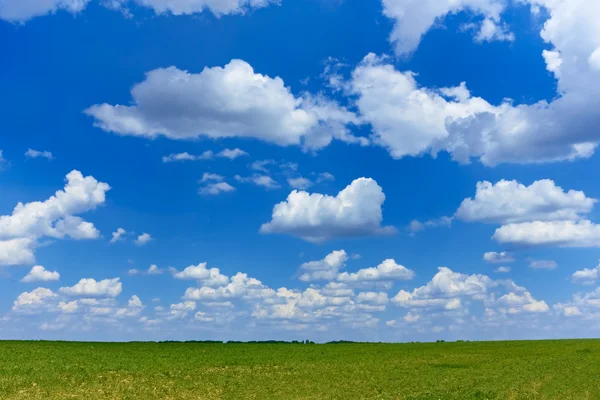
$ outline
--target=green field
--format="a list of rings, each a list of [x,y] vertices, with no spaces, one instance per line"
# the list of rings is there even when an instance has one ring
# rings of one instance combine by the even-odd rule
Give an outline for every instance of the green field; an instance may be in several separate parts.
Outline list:
[[[600,340],[571,340],[564,341],[401,344],[340,344],[318,345],[264,344],[133,343],[127,344],[47,342],[0,342],[0,400],[23,399],[246,399],[572,399],[600,399]]]

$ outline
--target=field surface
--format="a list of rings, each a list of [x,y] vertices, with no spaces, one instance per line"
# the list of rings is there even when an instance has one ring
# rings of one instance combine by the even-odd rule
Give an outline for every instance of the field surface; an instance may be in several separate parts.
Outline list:
[[[117,344],[45,342],[0,342],[0,399],[61,399],[199,399],[431,399],[600,399],[600,340],[574,340],[566,341],[455,343],[410,344],[342,344],[320,345],[252,344],[143,343]]]

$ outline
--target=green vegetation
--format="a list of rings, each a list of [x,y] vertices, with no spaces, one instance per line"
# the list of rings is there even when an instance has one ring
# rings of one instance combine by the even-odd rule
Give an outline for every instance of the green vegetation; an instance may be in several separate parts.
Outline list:
[[[566,341],[379,344],[338,343],[325,345],[270,343],[261,344],[217,343],[128,343],[0,342],[0,400],[26,399],[62,400],[67,399],[195,399],[344,399],[578,399],[600,399],[600,340],[567,340]]]

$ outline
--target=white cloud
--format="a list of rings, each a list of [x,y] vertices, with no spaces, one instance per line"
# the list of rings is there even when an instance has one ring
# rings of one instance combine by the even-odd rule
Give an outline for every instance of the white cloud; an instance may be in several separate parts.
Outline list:
[[[385,200],[385,196],[382,189],[374,179],[360,178],[350,184],[335,197],[316,193],[310,194],[304,191],[292,191],[286,200],[274,206],[271,221],[261,226],[260,233],[285,233],[298,236],[307,241],[318,242],[337,237],[345,237],[394,234],[396,230],[392,227],[382,227],[382,205]]]
[[[449,0],[423,0],[419,1],[403,0],[383,0],[383,14],[394,21],[394,27],[389,39],[394,44],[395,52],[400,55],[413,52],[418,46],[422,38],[429,30],[433,26],[447,15],[457,13],[466,8],[475,14],[484,16],[486,20],[496,22],[500,20],[500,15],[504,8],[504,0],[463,0],[459,1]]]
[[[232,186],[226,182],[217,182],[215,183],[211,183],[207,184],[199,189],[198,191],[200,195],[218,195],[222,193],[229,193],[235,191],[235,187]]]
[[[559,266],[558,265],[555,261],[551,260],[530,260],[529,263],[529,267],[533,269],[544,269],[551,270],[555,269]]]
[[[475,157],[488,166],[503,163],[532,163],[551,162],[591,157],[600,139],[600,134],[596,128],[600,123],[600,115],[596,112],[600,97],[599,70],[600,50],[600,25],[595,17],[600,7],[596,0],[578,0],[575,10],[571,2],[544,0],[522,0],[531,5],[532,13],[537,14],[542,7],[549,18],[542,26],[541,37],[552,48],[540,54],[558,81],[557,94],[553,100],[542,100],[533,104],[517,104],[509,98],[494,107],[482,98],[471,97],[450,101],[441,98],[438,90],[418,87],[411,72],[396,71],[392,64],[372,55],[368,56],[355,71],[351,87],[359,97],[357,104],[364,119],[372,125],[375,142],[387,148],[393,157],[448,151],[458,162],[468,162]],[[507,2],[488,0],[441,1],[435,0],[416,2],[404,0],[384,0],[384,14],[397,21],[391,37],[398,54],[409,53],[415,49],[424,33],[440,18],[448,14],[468,10],[484,16],[484,21],[491,21],[479,31],[484,39],[486,31],[497,37],[499,32],[507,38],[500,15]]]
[[[326,146],[335,137],[345,141],[354,141],[345,125],[358,121],[354,115],[330,101],[320,98],[306,97],[295,97],[280,77],[272,78],[256,73],[249,64],[241,60],[233,60],[224,67],[205,68],[202,72],[195,74],[172,67],[158,69],[148,72],[144,81],[134,86],[131,91],[133,99],[132,106],[100,104],[88,108],[85,113],[95,118],[95,126],[119,134],[152,138],[162,135],[172,139],[192,139],[204,136],[212,138],[235,137],[254,138],[283,146],[300,145],[306,148],[317,149]]]
[[[119,278],[109,279],[98,281],[94,279],[87,279],[85,278],[80,280],[77,284],[71,287],[62,287],[58,290],[64,294],[69,296],[90,297],[109,297],[113,298],[118,296],[122,291],[122,284]]]
[[[217,156],[220,157],[227,158],[231,160],[233,160],[239,157],[246,156],[250,155],[248,153],[238,148],[234,148],[236,149],[225,149],[218,153]]]
[[[250,169],[261,172],[268,173],[270,172],[268,168],[266,167],[269,165],[273,165],[276,163],[274,160],[268,159],[266,160],[257,160],[251,163],[249,167]],[[297,164],[296,167],[297,169]]]
[[[47,151],[39,151],[29,148],[25,153],[26,158],[45,158],[48,160],[52,160],[53,156],[51,152]]]
[[[486,262],[493,263],[510,263],[515,261],[515,260],[512,254],[507,252],[488,252],[484,253],[483,258]]]
[[[10,265],[31,264],[35,263],[34,250],[40,238],[47,237],[61,239],[67,237],[77,240],[84,239],[96,239],[101,235],[93,224],[73,215],[92,210],[105,202],[105,194],[110,188],[108,184],[99,182],[92,176],[85,177],[78,171],[74,170],[67,175],[67,181],[64,190],[60,190],[43,202],[18,203],[11,215],[0,216],[0,265]]]
[[[47,236],[55,238],[63,238],[68,235],[76,239],[89,236],[90,230],[96,232],[92,225],[73,215],[94,209],[105,202],[105,194],[110,188],[108,184],[99,182],[91,176],[85,177],[78,171],[74,170],[67,175],[67,183],[64,190],[57,191],[55,195],[43,202],[18,203],[11,215],[0,216],[0,238],[35,237]]]
[[[357,295],[356,299],[357,303],[375,305],[386,305],[388,302],[388,294],[384,292],[362,292]]]
[[[208,160],[214,158],[214,152],[208,150],[199,155],[193,155],[186,152],[180,153],[174,153],[167,156],[163,156],[162,161],[164,163],[181,162],[185,161],[189,161]]]
[[[224,180],[224,177],[218,174],[212,173],[204,173],[203,176],[199,182],[202,183],[209,181],[215,181],[220,182]]]
[[[317,183],[319,183],[329,181],[334,181],[335,179],[334,175],[328,172],[322,172],[324,173],[319,173],[317,179]]]
[[[0,240],[0,266],[8,266],[17,265],[32,264],[35,262],[34,249],[36,244],[34,240],[29,238],[15,238],[17,239]]]
[[[74,14],[83,10],[86,6],[89,0],[30,0],[26,1],[8,1],[0,3],[0,18],[12,22],[23,22],[34,17],[52,13],[60,10],[64,10]]]
[[[142,6],[150,8],[157,14],[187,15],[201,13],[207,10],[218,16],[236,14],[243,15],[250,11],[268,6],[272,4],[278,5],[281,0],[158,0],[129,0]],[[63,10],[75,14],[85,9],[90,0],[29,0],[25,1],[13,1],[0,3],[0,18],[12,22],[24,22],[35,17],[53,13]],[[131,15],[130,11],[125,8],[128,0],[108,0],[102,3],[106,8],[122,11],[124,15]]]
[[[503,23],[499,23],[489,18],[485,18],[482,23],[479,30],[474,38],[476,42],[505,41],[509,41],[511,42],[515,40],[515,37],[513,33],[509,31],[509,29],[507,25]]]
[[[185,301],[185,302],[173,304],[170,307],[170,313],[172,318],[183,318],[187,316],[189,312],[194,311],[197,306],[195,302],[191,301]]]
[[[488,277],[480,274],[470,275],[457,273],[445,267],[440,267],[438,272],[429,283],[424,286],[414,289],[412,293],[402,290],[390,301],[396,305],[402,307],[414,308],[429,307],[439,307],[449,309],[459,308],[460,304],[452,300],[455,300],[462,296],[474,296],[483,295],[487,293],[489,287],[494,285],[493,281]]]
[[[500,243],[521,246],[545,246],[568,247],[600,247],[600,226],[593,223],[588,220],[582,220],[580,221],[538,221],[523,223],[510,224],[502,226],[495,231],[493,238]]]
[[[307,262],[301,265],[300,269],[303,273],[299,276],[299,280],[307,282],[322,280],[335,280],[340,269],[343,268],[348,260],[348,254],[343,250],[337,250],[327,255],[324,259],[317,261],[313,261]]]
[[[125,229],[121,228],[118,228],[117,231],[113,232],[112,234],[112,238],[110,241],[111,245],[113,243],[115,243],[120,240],[122,240],[122,236],[126,234],[127,233]]]
[[[29,273],[20,281],[26,283],[45,281],[58,281],[60,278],[60,274],[55,271],[50,271],[46,270],[43,266],[37,266],[33,267]]]
[[[131,269],[128,271],[128,275],[132,276],[143,275],[159,275],[163,274],[166,270],[159,268],[157,265],[153,264],[146,271],[142,271],[135,269]]]
[[[288,178],[287,181],[290,187],[297,189],[304,190],[308,188],[313,185],[312,181],[306,178],[302,177],[297,177],[295,178]]]
[[[146,233],[142,233],[144,234],[139,235],[135,241],[134,241],[136,245],[141,246],[142,246],[148,243],[152,240],[153,240],[150,234]]]
[[[13,304],[12,311],[23,311],[29,309],[41,308],[46,306],[48,300],[56,298],[58,295],[50,290],[46,288],[38,288],[30,292],[25,292],[19,295]]]
[[[281,187],[274,179],[267,175],[254,174],[249,177],[243,177],[239,175],[235,175],[235,179],[239,182],[251,183],[257,186],[260,186],[266,189],[278,189]]]
[[[346,283],[372,282],[392,280],[409,280],[414,278],[415,272],[403,266],[398,264],[392,259],[387,259],[377,266],[360,270],[355,273],[342,272],[337,278],[340,281]]]
[[[139,4],[153,9],[155,13],[160,14],[169,13],[175,15],[183,15],[200,13],[208,9],[217,16],[233,14],[244,14],[252,10],[266,7],[272,4],[279,4],[281,0],[134,0]]]
[[[600,278],[600,265],[592,269],[586,268],[582,270],[576,271],[572,276],[573,281],[578,283],[587,284],[595,284]]]
[[[63,301],[59,302],[58,307],[61,312],[65,314],[70,314],[75,312],[79,309],[79,305],[76,299],[75,301],[67,302]]]
[[[597,200],[586,196],[584,192],[572,190],[566,192],[551,180],[546,179],[533,182],[529,187],[514,181],[501,180],[495,184],[486,181],[478,182],[475,197],[465,199],[460,206],[455,215],[460,220],[472,222],[502,223],[500,224],[534,221],[577,220],[592,210]]]
[[[502,266],[500,267],[499,267],[494,271],[497,273],[508,273],[512,270],[511,269],[510,267]]]
[[[600,287],[589,293],[578,293],[574,294],[569,302],[556,304],[552,307],[557,311],[560,312],[567,317],[577,317],[593,319],[595,320],[599,316],[600,306]]]
[[[201,281],[202,285],[208,287],[220,287],[228,285],[230,281],[228,277],[220,273],[219,268],[214,268],[206,269],[207,264],[206,262],[186,267],[183,271],[179,272],[173,269],[173,278],[181,280],[196,280]]]

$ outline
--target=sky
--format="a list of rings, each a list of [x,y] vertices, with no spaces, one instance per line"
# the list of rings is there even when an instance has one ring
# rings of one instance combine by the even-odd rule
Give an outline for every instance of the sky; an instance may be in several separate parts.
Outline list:
[[[600,3],[595,0],[385,0],[370,2],[351,0],[0,0],[0,338],[120,341],[155,340],[338,340],[381,341],[486,340],[591,337],[600,335],[600,225],[597,145],[600,141],[600,20]]]

